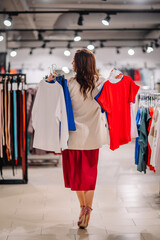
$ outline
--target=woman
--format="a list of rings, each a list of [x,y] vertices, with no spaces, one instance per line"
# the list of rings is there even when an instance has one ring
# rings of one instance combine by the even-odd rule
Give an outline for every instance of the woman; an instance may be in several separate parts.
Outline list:
[[[76,127],[76,131],[70,131],[69,138],[68,149],[63,151],[62,157],[63,161],[63,170],[65,186],[67,188],[71,188],[72,191],[76,191],[79,201],[81,210],[79,218],[78,225],[81,228],[87,228],[92,208],[93,197],[96,184],[99,149],[102,145],[106,144],[106,135],[105,121],[102,115],[101,110],[98,104],[94,99],[94,96],[98,93],[97,86],[105,80],[101,77],[100,77],[97,71],[95,58],[93,53],[85,49],[81,49],[76,52],[73,62],[73,70],[76,74],[74,78],[71,78],[68,82],[68,86],[71,98],[74,116]]]

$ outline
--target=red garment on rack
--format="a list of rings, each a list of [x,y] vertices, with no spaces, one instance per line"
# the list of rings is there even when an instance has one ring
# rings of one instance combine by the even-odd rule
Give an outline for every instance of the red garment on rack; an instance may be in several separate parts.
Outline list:
[[[141,81],[141,77],[140,72],[139,70],[134,70],[134,81]]]
[[[113,150],[117,149],[121,145],[128,143],[131,139],[131,121],[130,106],[130,102],[135,102],[135,98],[137,93],[139,89],[139,86],[135,84],[131,77],[127,76],[124,76],[120,82],[116,83],[112,83],[108,81],[105,82],[101,93],[97,100],[100,105],[107,113],[108,121],[110,136],[110,149]]]
[[[148,166],[150,170],[155,172],[155,168],[150,164],[151,154],[151,148],[149,142],[148,143],[148,159],[147,166]],[[149,122],[148,129],[147,128],[149,134],[152,122],[154,110],[152,107],[149,107],[149,113],[151,117],[151,118]]]

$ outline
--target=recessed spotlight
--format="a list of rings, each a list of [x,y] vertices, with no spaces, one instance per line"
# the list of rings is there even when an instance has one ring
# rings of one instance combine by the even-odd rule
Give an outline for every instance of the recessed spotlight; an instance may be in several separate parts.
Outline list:
[[[67,74],[70,72],[69,68],[67,67],[62,67],[62,71]]]
[[[148,46],[146,52],[149,53],[153,52],[154,50],[152,46]]]

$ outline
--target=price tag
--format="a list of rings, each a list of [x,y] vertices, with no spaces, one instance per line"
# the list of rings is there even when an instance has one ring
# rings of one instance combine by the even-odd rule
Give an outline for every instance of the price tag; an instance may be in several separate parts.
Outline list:
[[[24,91],[25,90],[27,90],[27,85],[25,83],[23,86]]]
[[[11,85],[12,84],[8,83],[8,91],[11,91]]]
[[[12,90],[15,90],[16,92],[17,88],[17,83],[12,83]]]

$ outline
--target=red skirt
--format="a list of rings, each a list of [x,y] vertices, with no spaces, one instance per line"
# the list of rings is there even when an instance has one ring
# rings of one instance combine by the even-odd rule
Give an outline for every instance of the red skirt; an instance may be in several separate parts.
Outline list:
[[[65,187],[67,188],[71,188],[71,190],[76,191],[83,191],[94,190],[95,188],[97,176],[97,168],[99,152],[99,149],[95,149],[93,150],[64,150],[62,153],[62,157],[63,171]]]

